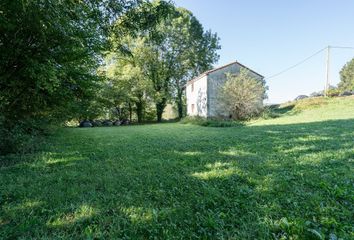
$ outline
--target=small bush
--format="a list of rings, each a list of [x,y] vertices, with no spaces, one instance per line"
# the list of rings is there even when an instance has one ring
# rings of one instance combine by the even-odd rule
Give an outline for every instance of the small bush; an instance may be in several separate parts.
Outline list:
[[[235,120],[247,120],[252,118],[257,117],[262,113],[263,107],[263,101],[266,97],[266,88],[264,79],[255,78],[250,74],[249,70],[242,68],[238,75],[227,74],[227,79],[224,85],[220,87],[217,98],[219,107],[220,115],[227,116],[231,116]]]
[[[265,119],[271,119],[280,117],[281,114],[277,112],[273,111],[275,110],[275,107],[269,106],[264,108],[260,118]]]
[[[4,121],[0,121],[0,134],[1,138],[0,145],[0,155],[4,155],[12,153],[27,153],[32,152],[39,146],[38,142],[41,141],[44,136],[49,134],[53,130],[49,124],[42,121],[29,120],[25,121],[19,121],[15,123],[13,122],[10,124],[5,124]]]
[[[330,97],[335,97],[339,96],[340,92],[340,90],[336,88],[332,89],[331,89],[327,91],[327,96]]]
[[[231,127],[242,126],[243,124],[241,122],[230,120],[212,119],[208,119],[203,117],[184,117],[180,122],[180,123],[185,124],[190,124],[208,127]]]

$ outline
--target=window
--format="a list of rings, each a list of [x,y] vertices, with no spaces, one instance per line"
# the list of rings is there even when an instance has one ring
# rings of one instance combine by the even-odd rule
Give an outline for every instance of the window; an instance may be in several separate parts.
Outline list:
[[[194,83],[192,83],[191,88],[191,92],[195,91],[194,90]]]
[[[195,105],[193,104],[191,104],[191,112],[194,113],[194,111]]]

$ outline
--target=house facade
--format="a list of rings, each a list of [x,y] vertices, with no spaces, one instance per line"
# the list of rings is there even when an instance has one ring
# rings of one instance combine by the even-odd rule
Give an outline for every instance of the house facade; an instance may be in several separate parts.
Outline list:
[[[226,74],[229,73],[234,74],[238,74],[242,68],[246,68],[250,73],[252,77],[260,79],[260,80],[264,78],[263,76],[236,61],[218,68],[211,70],[207,71],[195,78],[187,82],[186,87],[187,113],[188,116],[199,116],[208,118],[213,117],[222,116],[227,117],[230,113],[221,112],[217,105],[219,105],[217,100],[218,90],[227,80]]]

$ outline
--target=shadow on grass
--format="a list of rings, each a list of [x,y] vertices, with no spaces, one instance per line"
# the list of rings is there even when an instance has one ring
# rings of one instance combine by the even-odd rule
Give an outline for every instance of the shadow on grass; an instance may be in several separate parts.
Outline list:
[[[65,136],[72,133],[71,138],[59,138],[53,146],[30,161],[1,168],[1,211],[0,218],[1,238],[128,238],[161,238],[252,239],[279,239],[283,238],[316,239],[320,234],[327,238],[330,234],[347,239],[351,236],[353,217],[353,197],[354,120],[337,120],[333,121],[286,125],[255,126],[230,129],[197,127],[178,124],[129,128],[112,133],[87,131],[65,132]]]

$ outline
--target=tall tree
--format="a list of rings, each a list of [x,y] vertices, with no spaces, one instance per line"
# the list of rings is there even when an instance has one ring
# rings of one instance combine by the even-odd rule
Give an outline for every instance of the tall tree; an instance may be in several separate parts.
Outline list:
[[[157,26],[158,31],[161,35],[162,42],[161,45],[162,50],[165,54],[169,77],[172,85],[172,93],[177,105],[179,118],[183,118],[183,101],[184,87],[187,81],[207,70],[211,68],[213,63],[214,63],[220,58],[216,51],[220,49],[219,40],[216,34],[209,31],[204,31],[203,27],[191,12],[183,8],[176,8],[173,13],[166,18],[159,24]]]
[[[144,11],[127,11],[146,1],[149,6],[148,0],[84,0],[80,1],[66,0],[1,0],[0,5],[0,130],[9,131],[21,122],[28,122],[28,128],[34,128],[32,123],[39,119],[63,121],[70,118],[89,116],[89,111],[97,106],[95,100],[101,86],[102,77],[97,74],[98,67],[102,62],[102,55],[110,46],[108,38],[114,30],[116,36],[124,36],[130,31],[151,27],[163,16],[164,5],[152,12]],[[118,18],[124,20],[126,27],[122,32],[117,31],[113,24]]]
[[[204,71],[210,69],[213,63],[217,61],[219,57],[216,52],[220,47],[218,43],[218,37],[210,31],[205,32],[202,26],[189,10],[181,8],[177,8],[173,5],[169,5],[169,10],[166,17],[155,24],[151,31],[137,31],[134,36],[136,40],[143,39],[145,43],[144,50],[140,52],[141,56],[138,58],[143,59],[140,63],[146,77],[151,81],[154,92],[153,97],[156,107],[157,120],[161,122],[163,111],[167,104],[168,100],[172,98],[177,102],[179,117],[183,117],[183,89],[188,79],[190,79]],[[140,9],[158,9],[161,4],[169,4],[164,1],[154,1],[146,5],[141,5]],[[117,23],[117,27],[123,24],[121,19]],[[124,48],[127,45],[121,42],[120,46]]]
[[[48,117],[73,115],[73,107],[86,105],[87,100],[94,98],[101,79],[98,75],[96,70],[102,61],[102,53],[108,49],[109,45],[108,37],[114,30],[116,37],[121,37],[133,31],[143,31],[148,28],[155,25],[164,14],[166,5],[162,4],[150,11],[136,7],[141,3],[145,6],[150,6],[149,1],[137,0],[86,0],[82,1],[62,0],[5,0],[0,2],[0,101],[0,111],[5,119],[14,120],[43,116]],[[124,28],[117,29],[113,24],[119,17]]]
[[[168,17],[174,10],[174,6],[166,1],[154,1],[150,2],[146,2],[138,7],[133,9],[117,21],[115,25],[116,32],[120,33],[130,26],[130,21],[126,21],[130,15],[135,15],[138,13],[143,13],[148,16],[149,14],[156,15],[164,15],[164,17],[157,19],[148,31],[139,29],[134,32],[130,32],[130,34],[135,43],[144,42],[140,47],[141,51],[134,51],[134,44],[128,44],[125,39],[118,37],[114,34],[112,38],[113,45],[122,50],[133,59],[136,65],[143,71],[143,75],[150,81],[153,90],[152,97],[156,107],[157,120],[159,123],[162,119],[162,114],[165,107],[170,96],[170,90],[171,68],[166,57],[168,52],[163,43],[163,37],[160,30],[160,26],[164,18]]]
[[[170,81],[172,73],[171,64],[166,57],[168,53],[164,51],[162,45],[157,44],[153,44],[149,41],[145,49],[144,60],[144,65],[143,69],[145,74],[151,82],[154,90],[153,95],[153,99],[155,103],[156,109],[156,113],[157,121],[160,122],[162,121],[162,115],[164,110],[171,95],[170,88]]]
[[[96,70],[100,62],[100,54],[107,46],[106,36],[109,31],[111,21],[119,16],[127,9],[131,7],[134,1],[92,0],[78,1],[64,0],[60,1],[52,0],[5,0],[0,3],[0,90],[0,111],[5,119],[13,122],[22,119],[43,117],[50,118],[71,115],[77,105],[85,106],[87,101],[93,98],[100,79],[96,74]]]
[[[115,102],[118,100],[119,105],[123,102],[130,104],[134,104],[138,122],[142,122],[144,117],[144,112],[148,97],[150,96],[151,90],[151,84],[144,75],[141,66],[144,59],[140,59],[145,55],[141,52],[144,51],[144,43],[142,39],[136,39],[133,41],[131,37],[125,37],[123,41],[125,42],[125,47],[129,48],[129,54],[118,51],[119,52],[113,52],[106,57],[106,75],[110,84],[109,88],[111,92],[115,93],[115,96],[110,95],[111,101]]]
[[[338,86],[342,91],[354,91],[354,57],[352,60],[345,64],[345,65],[340,72],[340,82]]]

